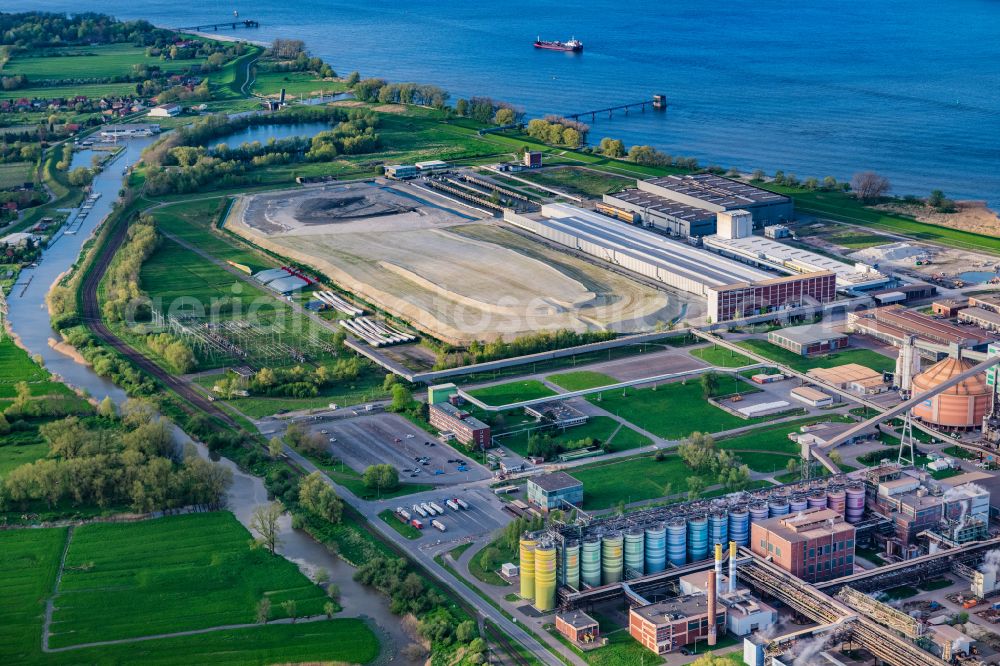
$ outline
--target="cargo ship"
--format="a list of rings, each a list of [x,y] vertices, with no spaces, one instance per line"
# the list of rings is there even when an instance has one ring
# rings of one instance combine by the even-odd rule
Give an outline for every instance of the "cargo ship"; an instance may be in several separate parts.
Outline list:
[[[581,52],[583,49],[583,43],[573,38],[566,42],[556,41],[542,41],[539,36],[534,43],[534,48],[560,51],[573,52]]]

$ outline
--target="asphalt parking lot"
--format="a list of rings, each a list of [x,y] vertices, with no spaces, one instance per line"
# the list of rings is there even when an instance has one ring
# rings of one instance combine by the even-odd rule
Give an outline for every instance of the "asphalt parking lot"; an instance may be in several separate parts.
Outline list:
[[[391,508],[402,507],[423,523],[423,536],[416,543],[424,547],[438,541],[443,543],[492,533],[506,525],[513,518],[502,511],[502,502],[487,488],[458,488],[454,493],[445,488],[399,497],[382,503]],[[413,510],[413,505],[432,501],[442,507],[445,513],[441,515],[423,517]],[[460,498],[469,505],[469,509],[456,511],[447,506],[445,502],[451,498]],[[431,525],[431,520],[439,520],[447,530],[442,533]]]
[[[387,413],[373,413],[336,421],[318,421],[307,425],[310,431],[319,433],[328,439],[330,451],[355,471],[362,472],[370,465],[385,463],[391,464],[400,471],[400,481],[441,485],[456,484],[490,478],[490,472],[472,461],[465,451],[453,449],[398,415]],[[454,462],[461,460],[465,465]]]

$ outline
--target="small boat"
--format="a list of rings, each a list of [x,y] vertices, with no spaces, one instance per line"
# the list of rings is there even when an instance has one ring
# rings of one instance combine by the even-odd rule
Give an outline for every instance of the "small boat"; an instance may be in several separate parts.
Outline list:
[[[544,41],[538,37],[534,43],[534,48],[570,52],[582,52],[583,46],[582,42],[573,38],[566,42],[556,41]]]

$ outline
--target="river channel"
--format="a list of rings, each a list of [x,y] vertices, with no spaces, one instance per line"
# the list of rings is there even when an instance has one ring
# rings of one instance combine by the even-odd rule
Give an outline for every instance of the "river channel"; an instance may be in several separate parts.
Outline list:
[[[114,384],[50,346],[50,339],[59,340],[58,335],[51,327],[44,298],[51,285],[75,263],[84,244],[111,211],[121,186],[124,171],[139,160],[142,151],[155,138],[135,138],[124,142],[124,150],[93,181],[92,192],[102,194],[96,203],[74,234],[58,233],[43,254],[36,267],[24,269],[8,297],[10,326],[30,354],[42,356],[47,369],[71,386],[88,392],[98,399],[108,396],[119,405],[127,399],[125,392]],[[400,654],[401,649],[412,641],[402,629],[399,618],[390,612],[387,597],[353,581],[353,569],[301,530],[292,530],[288,516],[283,521],[279,552],[308,573],[319,568],[326,569],[340,590],[343,617],[364,617],[376,623],[383,650],[379,662],[411,663]],[[233,482],[227,494],[227,507],[247,527],[254,508],[268,501],[266,490],[261,479],[245,473],[229,460],[222,458],[219,462],[233,472]],[[175,439],[180,447],[192,441],[182,430],[175,428]],[[207,448],[195,442],[201,456],[208,457]],[[81,163],[89,164],[89,156],[80,155]],[[70,222],[76,218],[76,211],[70,213]]]

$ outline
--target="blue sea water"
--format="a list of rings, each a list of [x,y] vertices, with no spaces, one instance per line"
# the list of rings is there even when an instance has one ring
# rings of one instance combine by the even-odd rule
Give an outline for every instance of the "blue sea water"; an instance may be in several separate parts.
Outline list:
[[[263,23],[261,29],[235,32],[250,39],[299,38],[339,72],[439,84],[457,97],[485,95],[517,103],[531,115],[577,112],[667,94],[670,110],[593,121],[591,142],[610,136],[656,146],[672,154],[697,157],[702,164],[783,170],[803,177],[833,175],[844,180],[859,170],[873,169],[890,177],[897,194],[922,194],[939,187],[950,197],[984,199],[1000,207],[1000,43],[996,38],[1000,9],[998,0],[951,0],[937,3],[896,0],[816,4],[799,0],[732,0],[712,3],[699,0],[566,0],[559,2],[512,0],[500,4],[455,0],[415,3],[381,1],[204,0],[196,4],[162,0],[90,0],[85,7],[68,0],[8,0],[3,10],[104,11],[125,18],[146,18],[165,27],[229,19],[234,11]],[[574,36],[586,44],[582,55],[533,50],[535,37],[564,40]]]

